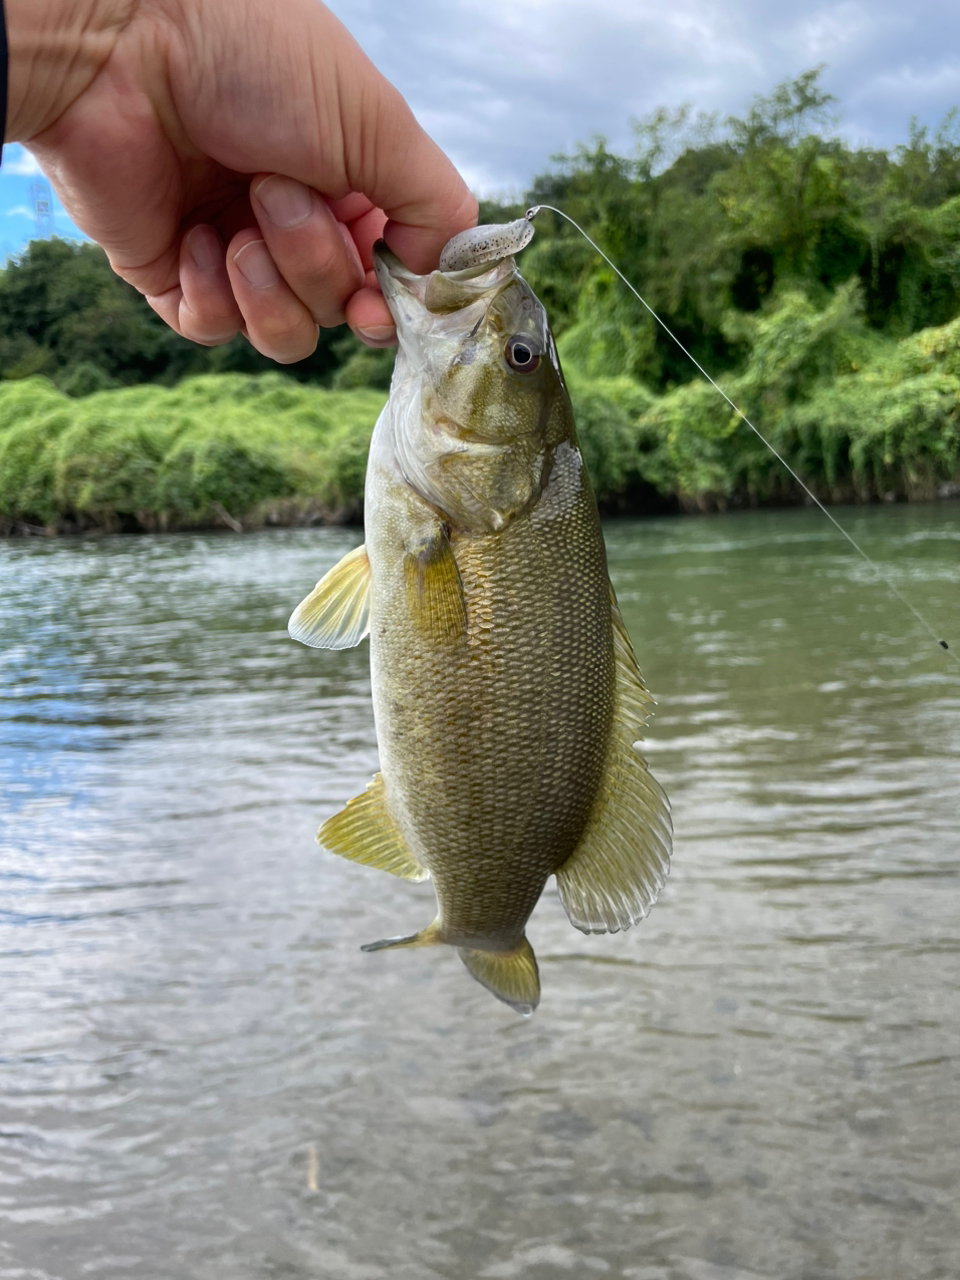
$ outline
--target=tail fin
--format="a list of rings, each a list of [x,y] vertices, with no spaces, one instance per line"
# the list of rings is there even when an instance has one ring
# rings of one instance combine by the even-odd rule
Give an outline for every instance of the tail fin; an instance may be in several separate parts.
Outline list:
[[[540,988],[537,962],[532,948],[524,935],[516,950],[506,953],[461,948],[458,953],[473,977],[499,999],[523,1015],[528,1017],[539,1004]]]
[[[527,939],[523,937],[518,947],[512,952],[495,952],[463,948],[458,950],[461,958],[473,977],[499,999],[525,1016],[531,1014],[539,1002],[540,992],[538,969],[534,953]],[[386,949],[440,945],[444,943],[438,923],[434,921],[430,926],[415,935],[385,939],[361,946],[364,953]]]
[[[431,925],[414,935],[391,938],[381,940],[360,946],[363,952],[372,952],[387,949],[403,947],[420,947],[438,945],[442,945],[443,941],[440,937],[437,923],[435,920]]]

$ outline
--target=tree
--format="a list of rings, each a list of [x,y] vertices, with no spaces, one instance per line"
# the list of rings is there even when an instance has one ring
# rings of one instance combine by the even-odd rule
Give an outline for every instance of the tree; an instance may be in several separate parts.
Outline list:
[[[43,373],[64,387],[73,385],[75,369],[98,369],[107,383],[172,382],[200,372],[265,372],[277,367],[239,337],[222,348],[204,348],[181,338],[167,327],[133,288],[114,275],[102,250],[94,245],[51,239],[34,241],[0,272],[0,378],[11,380]],[[331,348],[341,335],[337,330],[322,330],[316,354],[287,370],[294,377],[304,381],[328,380],[340,361]]]

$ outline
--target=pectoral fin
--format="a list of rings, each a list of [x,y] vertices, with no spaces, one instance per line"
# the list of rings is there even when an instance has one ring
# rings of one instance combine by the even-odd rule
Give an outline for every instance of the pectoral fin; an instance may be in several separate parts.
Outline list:
[[[289,621],[288,630],[292,638],[312,647],[335,649],[343,649],[356,646],[369,633],[369,599],[370,567],[365,546],[361,546],[342,558],[318,583],[314,589],[294,611]]]
[[[605,775],[579,845],[556,873],[559,894],[572,924],[586,933],[615,932],[630,926],[646,915],[658,897],[668,871],[673,835],[668,801],[636,746],[654,703],[644,685],[611,588],[616,673],[616,713]]]
[[[460,575],[450,543],[445,532],[439,527],[436,532],[408,549],[404,557],[404,569],[408,607],[420,630],[438,642],[455,639],[462,635],[466,626],[466,609]]]
[[[540,992],[538,968],[534,952],[527,939],[523,937],[519,946],[513,951],[505,953],[462,948],[458,951],[462,960],[474,978],[499,999],[525,1016],[531,1014],[539,1002]]]
[[[317,841],[328,850],[353,861],[382,870],[411,881],[421,881],[429,878],[429,872],[417,861],[387,810],[382,775],[377,772],[362,794],[350,800],[342,810],[324,823],[317,835]]]

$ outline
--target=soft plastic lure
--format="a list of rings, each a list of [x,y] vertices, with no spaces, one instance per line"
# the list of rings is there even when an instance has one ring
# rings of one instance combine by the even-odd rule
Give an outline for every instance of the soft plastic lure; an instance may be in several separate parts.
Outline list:
[[[517,253],[529,244],[535,234],[530,212],[527,216],[507,224],[490,224],[471,228],[453,237],[445,247],[441,255],[439,265],[441,271],[446,273],[469,269],[483,264],[497,262]]]

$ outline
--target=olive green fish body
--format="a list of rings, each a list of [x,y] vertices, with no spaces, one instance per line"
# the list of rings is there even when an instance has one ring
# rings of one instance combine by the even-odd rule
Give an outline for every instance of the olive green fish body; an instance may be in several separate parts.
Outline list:
[[[604,766],[613,712],[614,658],[605,555],[595,507],[577,450],[562,445],[541,501],[497,534],[451,533],[450,542],[466,604],[466,627],[452,637],[423,628],[405,583],[402,519],[372,522],[375,531],[368,543],[371,565],[371,657],[378,739],[387,800],[415,857],[430,871],[438,896],[440,937],[454,944],[507,949],[516,946],[547,879],[574,852],[593,802]]]
[[[332,852],[411,880],[434,879],[437,919],[419,933],[366,947],[454,945],[476,979],[520,1012],[531,1012],[540,996],[536,962],[523,929],[552,873],[571,922],[586,932],[613,932],[637,922],[655,901],[667,871],[671,839],[668,804],[636,748],[651,706],[610,586],[598,513],[579,450],[569,400],[543,309],[510,259],[480,268],[416,277],[380,245],[374,254],[378,277],[397,324],[400,345],[390,398],[373,434],[365,490],[366,542],[326,575],[291,617],[291,634],[309,644],[342,649],[370,636],[372,690],[382,770],[364,792],[323,825],[317,839]]]

